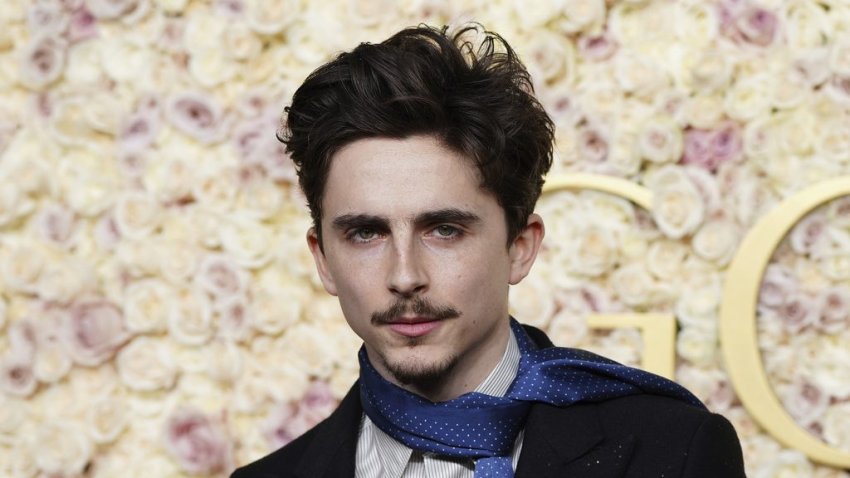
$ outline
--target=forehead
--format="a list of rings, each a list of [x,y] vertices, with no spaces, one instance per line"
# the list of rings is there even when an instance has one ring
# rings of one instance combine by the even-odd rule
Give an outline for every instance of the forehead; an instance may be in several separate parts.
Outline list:
[[[450,207],[481,208],[496,200],[482,188],[478,172],[472,160],[444,146],[436,139],[430,136],[413,136],[402,139],[388,138],[367,138],[350,143],[333,155],[323,200],[324,217],[352,213],[362,213],[396,215],[405,213],[415,214],[427,209]]]

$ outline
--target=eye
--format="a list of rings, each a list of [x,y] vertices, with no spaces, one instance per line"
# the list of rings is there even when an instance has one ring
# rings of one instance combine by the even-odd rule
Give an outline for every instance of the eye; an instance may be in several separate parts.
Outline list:
[[[378,236],[378,232],[375,229],[363,227],[365,228],[358,228],[353,230],[348,233],[347,238],[354,242],[363,243],[368,242],[374,239]]]
[[[445,239],[454,238],[460,235],[461,231],[457,228],[453,226],[449,225],[439,225],[433,229],[434,235],[440,238]]]

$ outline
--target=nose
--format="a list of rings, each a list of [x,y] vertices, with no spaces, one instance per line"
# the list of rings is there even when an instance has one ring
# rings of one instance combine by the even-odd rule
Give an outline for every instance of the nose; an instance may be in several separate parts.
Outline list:
[[[389,270],[387,277],[387,287],[394,295],[405,298],[409,298],[425,291],[428,285],[428,275],[421,257],[421,253],[411,239],[404,241],[393,241]]]

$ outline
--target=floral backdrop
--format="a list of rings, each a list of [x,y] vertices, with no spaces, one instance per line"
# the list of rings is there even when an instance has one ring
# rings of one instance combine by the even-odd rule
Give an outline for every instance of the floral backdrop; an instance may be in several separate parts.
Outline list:
[[[356,377],[358,339],[347,328],[335,300],[321,291],[303,237],[310,222],[290,162],[273,136],[283,107],[304,76],[335,53],[422,22],[438,25],[477,20],[506,37],[531,69],[539,97],[558,124],[555,174],[581,171],[627,178],[655,193],[651,213],[619,198],[590,191],[550,193],[538,204],[549,233],[532,275],[510,293],[517,317],[547,329],[558,344],[585,347],[634,365],[640,361],[641,341],[636,330],[592,331],[584,323],[589,312],[674,312],[679,323],[676,379],[733,422],[742,440],[750,477],[838,477],[850,474],[814,464],[797,451],[784,448],[752,421],[730,387],[717,347],[717,314],[724,272],[742,236],[771,206],[802,188],[850,171],[850,3],[846,0],[605,1],[601,0],[331,0],[3,0],[0,4],[0,477],[222,476],[290,441],[329,413]],[[758,321],[765,366],[778,397],[800,425],[831,446],[850,452],[850,200],[841,198],[801,220],[775,253],[762,285]]]

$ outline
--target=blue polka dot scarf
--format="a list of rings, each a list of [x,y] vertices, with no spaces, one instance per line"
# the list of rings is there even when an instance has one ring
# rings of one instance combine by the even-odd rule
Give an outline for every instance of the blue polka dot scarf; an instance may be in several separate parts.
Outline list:
[[[538,402],[564,407],[579,402],[593,402],[634,394],[646,393],[672,397],[704,409],[703,404],[687,390],[674,382],[648,372],[626,366],[585,351],[557,347],[536,349],[520,324],[511,318],[511,324],[521,355],[517,376],[504,397],[498,397],[472,392],[445,402],[434,403],[392,384],[379,375],[369,361],[364,348],[360,350],[360,395],[364,412],[381,430],[412,449],[453,457],[475,459],[475,478],[513,478],[511,454],[516,437],[522,428],[532,403]]]

